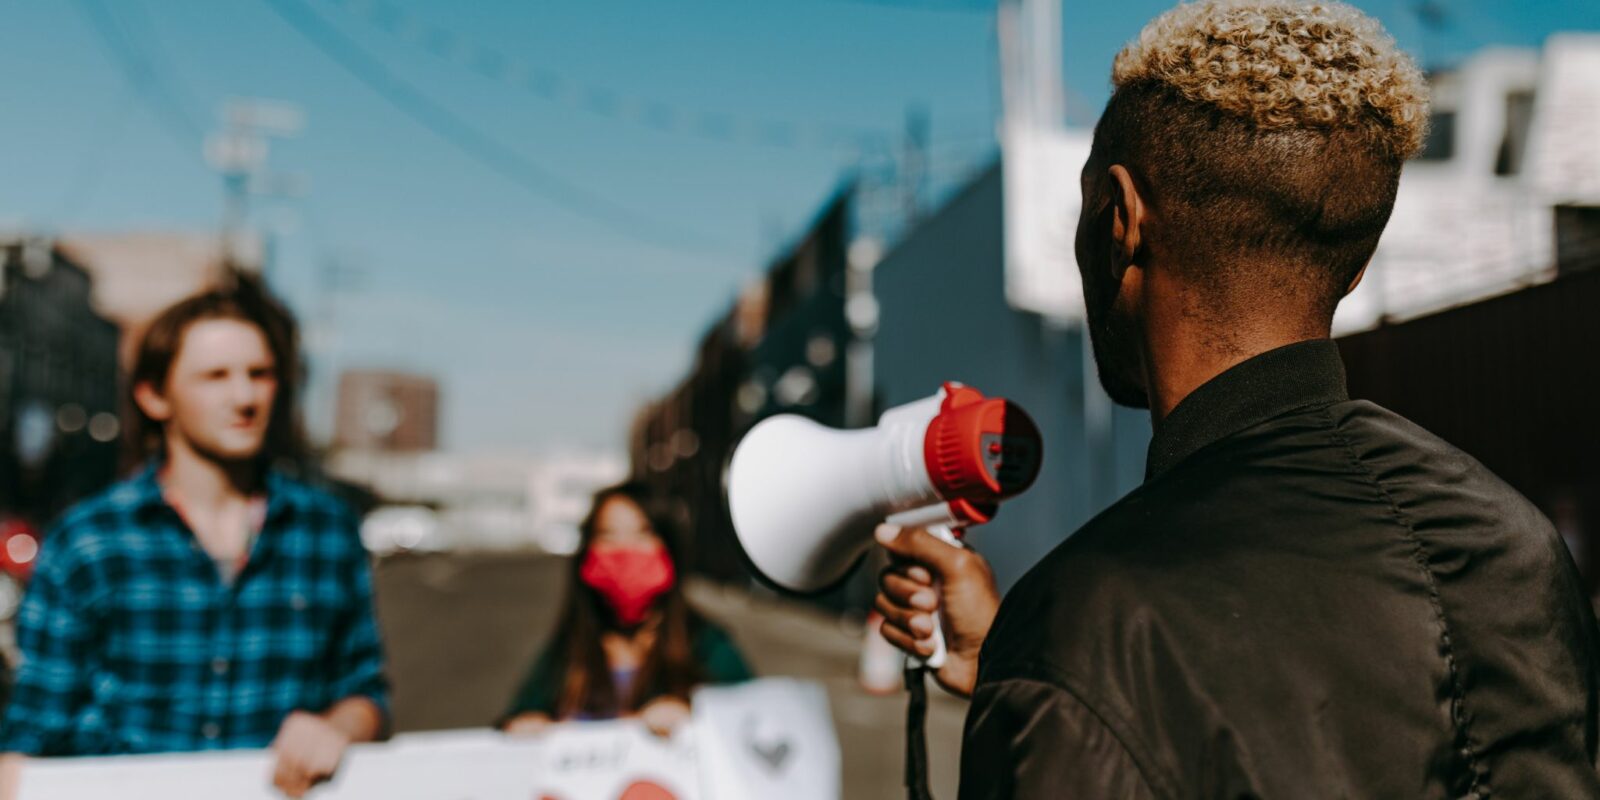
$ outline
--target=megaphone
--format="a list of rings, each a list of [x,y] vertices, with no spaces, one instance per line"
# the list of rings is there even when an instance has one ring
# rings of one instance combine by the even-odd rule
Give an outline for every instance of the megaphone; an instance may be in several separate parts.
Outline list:
[[[935,395],[885,411],[874,429],[838,431],[797,415],[778,415],[759,422],[735,448],[728,477],[729,508],[738,540],[755,568],[770,582],[795,593],[816,593],[839,583],[871,547],[874,527],[883,522],[928,528],[947,537],[958,536],[961,529],[991,520],[1002,501],[1027,489],[1038,475],[1042,450],[1040,434],[1030,417],[1015,404],[957,383],[947,383]]]

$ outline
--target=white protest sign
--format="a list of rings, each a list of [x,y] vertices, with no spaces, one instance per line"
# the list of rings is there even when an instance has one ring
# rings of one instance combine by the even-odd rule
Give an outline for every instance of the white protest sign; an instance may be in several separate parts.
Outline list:
[[[561,724],[538,738],[512,738],[487,729],[403,735],[391,742],[353,747],[334,781],[314,791],[313,800],[746,800],[827,800],[839,795],[839,756],[824,692],[813,684],[783,680],[767,680],[703,691],[696,696],[694,721],[669,740],[655,737],[634,720]],[[251,750],[215,753],[30,760],[22,771],[21,800],[64,800],[110,798],[121,800],[282,800],[270,784],[272,760],[268,752]]]
[[[795,797],[811,800],[831,800],[840,796],[840,752],[827,707],[827,693],[817,684],[773,679],[731,688],[706,688],[695,696],[694,710],[697,744],[707,756],[702,761],[705,796],[718,799]]]
[[[645,800],[700,800],[698,767],[689,735],[665,742],[631,721],[563,725],[539,740],[512,739],[490,731],[462,731],[398,738],[394,743],[353,748],[335,781],[313,792],[315,800],[379,798],[386,800]],[[23,775],[22,800],[53,798],[117,798],[121,800],[179,800],[183,799],[282,800],[270,785],[271,757],[260,750],[223,753],[119,757],[30,762]]]

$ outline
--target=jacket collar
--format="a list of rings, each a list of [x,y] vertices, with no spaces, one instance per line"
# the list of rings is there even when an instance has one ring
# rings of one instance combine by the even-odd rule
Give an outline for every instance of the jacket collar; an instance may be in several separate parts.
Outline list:
[[[1348,400],[1344,367],[1336,344],[1330,338],[1300,342],[1268,351],[1229,368],[1189,394],[1166,418],[1156,425],[1147,456],[1146,481],[1157,477],[1204,447],[1260,423],[1298,409],[1331,404]]]

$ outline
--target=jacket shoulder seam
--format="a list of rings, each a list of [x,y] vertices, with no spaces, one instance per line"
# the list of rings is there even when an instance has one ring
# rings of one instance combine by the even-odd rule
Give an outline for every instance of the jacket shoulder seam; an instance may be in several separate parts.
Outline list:
[[[1429,564],[1430,552],[1410,519],[1400,507],[1394,496],[1372,468],[1358,453],[1333,416],[1330,409],[1323,409],[1330,435],[1344,451],[1350,462],[1376,491],[1387,507],[1390,514],[1412,546],[1412,559],[1426,583],[1430,603],[1439,629],[1440,645],[1449,677],[1452,703],[1451,720],[1461,744],[1460,754],[1466,758],[1472,777],[1468,793],[1472,795],[1489,788],[1488,770],[1473,740],[1466,712],[1466,694],[1451,634],[1451,628],[1435,576]]]

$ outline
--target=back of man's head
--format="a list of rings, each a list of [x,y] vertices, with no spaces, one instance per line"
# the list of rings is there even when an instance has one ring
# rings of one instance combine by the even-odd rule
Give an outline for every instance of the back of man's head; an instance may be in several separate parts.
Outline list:
[[[1419,70],[1375,21],[1343,3],[1287,0],[1205,0],[1176,7],[1151,22],[1116,58],[1113,70],[1114,93],[1096,130],[1094,165],[1124,164],[1133,173],[1158,222],[1148,233],[1148,247],[1165,267],[1183,271],[1209,311],[1225,320],[1268,304],[1331,319],[1335,305],[1370,258],[1393,207],[1402,163],[1420,149],[1427,129],[1426,84]]]

